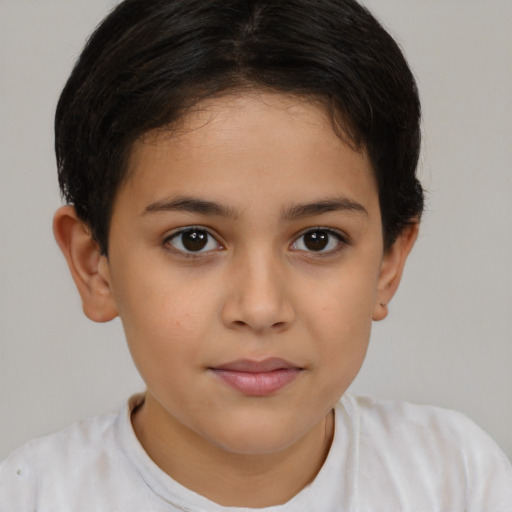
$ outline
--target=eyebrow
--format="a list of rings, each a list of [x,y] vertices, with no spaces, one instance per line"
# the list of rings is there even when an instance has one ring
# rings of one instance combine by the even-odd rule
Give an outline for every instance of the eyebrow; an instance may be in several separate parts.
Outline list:
[[[364,214],[368,217],[368,212],[365,207],[361,204],[344,197],[335,197],[304,204],[299,204],[286,209],[283,215],[283,219],[288,220],[293,220],[301,218],[319,215],[330,212],[345,211]]]
[[[172,211],[196,213],[204,215],[217,216],[236,219],[239,216],[234,208],[226,206],[214,201],[190,197],[179,197],[175,198],[159,200],[152,203],[145,208],[142,215],[154,213]],[[292,220],[319,215],[330,212],[341,211],[345,211],[364,214],[368,217],[368,213],[365,207],[359,203],[344,197],[336,197],[324,199],[303,204],[298,204],[285,209],[282,215],[283,220]]]
[[[159,212],[174,211],[188,212],[201,214],[233,218],[237,217],[236,213],[234,209],[223,205],[216,202],[207,200],[190,197],[176,197],[178,198],[160,200],[152,203],[145,208],[142,215]]]

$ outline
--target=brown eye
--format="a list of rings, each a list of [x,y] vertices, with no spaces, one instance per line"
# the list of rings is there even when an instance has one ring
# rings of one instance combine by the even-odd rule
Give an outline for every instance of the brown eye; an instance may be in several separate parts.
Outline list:
[[[208,240],[208,233],[201,231],[187,231],[181,235],[184,248],[189,251],[202,251],[207,244]]]
[[[336,232],[329,229],[313,229],[302,234],[293,244],[291,249],[295,250],[307,252],[327,253],[334,252],[343,245],[344,241],[343,237]]]
[[[327,246],[329,242],[329,234],[323,231],[311,231],[313,232],[306,233],[303,238],[304,244],[309,250],[314,251],[319,251],[324,250]]]
[[[202,229],[195,228],[191,229],[186,229],[174,234],[167,242],[169,244],[174,248],[181,252],[188,253],[199,253],[214,250],[220,247],[220,245],[208,231]]]

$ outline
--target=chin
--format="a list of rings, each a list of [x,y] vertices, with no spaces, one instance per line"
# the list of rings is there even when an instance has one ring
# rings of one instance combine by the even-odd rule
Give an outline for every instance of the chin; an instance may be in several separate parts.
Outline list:
[[[239,430],[238,434],[229,438],[223,438],[214,440],[219,448],[226,452],[234,455],[247,456],[267,455],[281,452],[294,443],[295,439],[290,439],[289,436],[282,436],[276,435],[276,432],[247,432]]]
[[[262,412],[258,415],[249,414],[242,417],[230,418],[228,422],[218,424],[216,430],[204,434],[212,443],[226,452],[239,455],[260,455],[278,453],[292,445],[307,433],[311,425],[301,425],[299,420],[292,418],[274,417]]]

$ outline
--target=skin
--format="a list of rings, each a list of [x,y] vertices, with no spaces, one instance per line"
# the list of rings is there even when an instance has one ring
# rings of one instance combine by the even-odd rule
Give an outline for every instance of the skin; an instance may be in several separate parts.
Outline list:
[[[170,133],[148,134],[135,144],[130,161],[130,175],[116,196],[110,231],[108,260],[100,251],[70,205],[61,208],[54,218],[54,231],[81,294],[85,314],[97,322],[121,316],[131,354],[147,386],[145,403],[131,417],[135,432],[151,458],[179,483],[226,506],[264,507],[286,502],[314,478],[324,461],[334,434],[332,409],[360,369],[367,351],[372,321],[386,317],[388,303],[397,289],[405,261],[417,235],[417,224],[409,226],[390,249],[384,252],[377,186],[367,154],[352,150],[337,137],[323,108],[308,101],[279,94],[245,92],[203,102]],[[274,393],[252,397],[227,384],[213,369],[237,359],[260,361],[277,356],[299,369],[292,381]],[[187,254],[179,231],[189,225],[208,232],[204,251]],[[329,242],[325,249],[314,252],[305,243],[304,232],[320,229]]]

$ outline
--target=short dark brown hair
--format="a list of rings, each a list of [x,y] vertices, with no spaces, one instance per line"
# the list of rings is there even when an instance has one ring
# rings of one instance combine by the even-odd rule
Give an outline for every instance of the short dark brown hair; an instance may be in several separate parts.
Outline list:
[[[67,202],[75,206],[77,214],[90,228],[103,253],[107,253],[110,220],[116,193],[126,175],[130,151],[134,142],[147,131],[171,125],[199,101],[248,86],[320,99],[327,106],[340,135],[357,148],[368,152],[378,184],[385,246],[389,247],[407,224],[419,218],[423,208],[423,190],[416,177],[420,145],[420,103],[414,78],[398,45],[369,12],[353,0],[124,0],[108,15],[91,36],[76,64],[60,97],[55,118],[56,150],[61,191]]]

